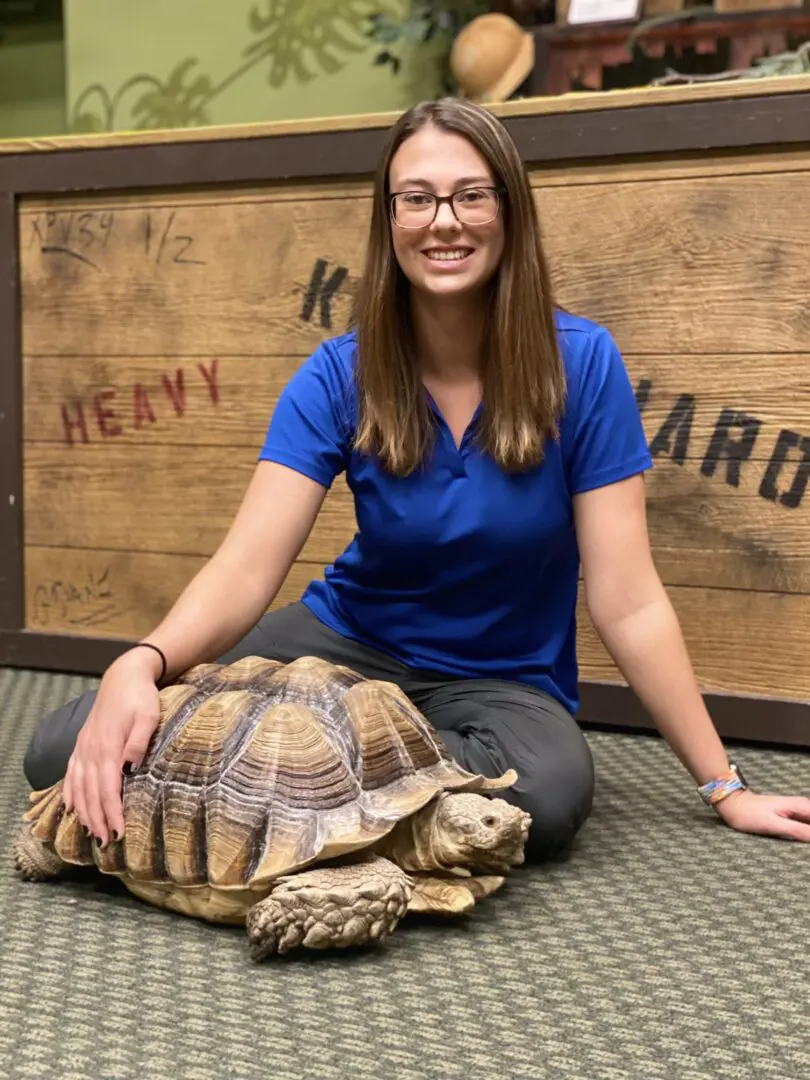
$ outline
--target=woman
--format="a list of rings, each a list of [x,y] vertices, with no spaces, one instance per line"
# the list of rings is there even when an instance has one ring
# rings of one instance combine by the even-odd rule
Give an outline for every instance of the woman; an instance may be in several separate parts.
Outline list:
[[[520,778],[506,796],[533,815],[527,856],[544,860],[567,845],[589,815],[593,791],[592,757],[576,722],[575,608],[581,559],[591,621],[666,738],[725,821],[737,829],[810,840],[810,800],[755,795],[734,772],[703,705],[672,608],[652,563],[646,528],[643,472],[652,465],[631,386],[615,344],[605,329],[554,308],[531,192],[519,155],[504,127],[484,109],[450,99],[415,107],[395,124],[376,177],[365,274],[357,298],[353,332],[323,343],[291,379],[275,410],[252,482],[226,539],[147,641],[122,655],[105,673],[97,695],[88,694],[42,720],[25,760],[31,786],[44,787],[66,773],[65,802],[102,843],[123,832],[121,768],[141,760],[158,719],[158,684],[201,660],[257,654],[284,660],[313,654],[398,683],[428,717],[462,766],[491,775],[514,766]],[[295,605],[264,615],[305,542],[333,478],[344,469],[354,494],[359,532],[344,553]]]

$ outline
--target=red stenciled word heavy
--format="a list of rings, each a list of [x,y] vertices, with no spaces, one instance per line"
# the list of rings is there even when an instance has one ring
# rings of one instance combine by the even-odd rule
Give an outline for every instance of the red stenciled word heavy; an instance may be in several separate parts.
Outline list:
[[[122,435],[124,424],[136,430],[157,422],[155,407],[155,390],[148,391],[142,382],[136,382],[128,392],[110,388],[99,391],[88,401],[79,401],[61,404],[61,416],[65,440],[68,445],[91,442],[91,438],[112,438]],[[183,417],[186,409],[186,374],[183,368],[177,368],[173,376],[163,373],[160,378],[159,398],[168,402],[176,416]],[[207,387],[212,405],[218,406],[220,398],[218,375],[218,359],[213,359],[208,367],[204,362],[197,363],[196,368]]]

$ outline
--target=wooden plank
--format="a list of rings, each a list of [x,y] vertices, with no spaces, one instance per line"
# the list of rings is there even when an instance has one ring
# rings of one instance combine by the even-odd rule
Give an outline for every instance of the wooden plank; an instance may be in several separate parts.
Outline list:
[[[95,547],[123,552],[159,552],[209,557],[223,540],[239,506],[255,466],[255,453],[237,448],[201,447],[190,453],[179,453],[172,445],[143,447],[136,456],[126,445],[89,445],[76,447],[69,453],[56,444],[25,444],[25,546]],[[324,564],[333,560],[352,538],[355,530],[352,496],[343,478],[338,478],[325,500],[313,530],[301,554],[302,559]]]
[[[30,547],[26,549],[27,628],[91,636],[136,638],[151,632],[204,561],[190,556]],[[795,699],[810,699],[810,672],[803,660],[810,645],[810,597],[751,593],[738,590],[669,588],[702,689],[767,695]],[[582,604],[579,610],[581,675],[585,680],[623,682],[591,626]],[[320,566],[299,562],[292,569],[274,606],[297,600],[310,580],[321,575]]]
[[[83,547],[91,535],[94,544],[105,549],[211,555],[226,534],[254,467],[260,439],[252,434],[242,447],[224,442],[221,430],[209,443],[188,438],[193,450],[180,450],[183,420],[178,420],[172,438],[166,440],[156,425],[155,439],[134,447],[122,437],[68,447],[58,442],[25,442],[25,544]],[[704,445],[693,442],[683,464],[677,464],[677,439],[655,459],[655,468],[647,474],[649,522],[653,549],[662,578],[666,584],[736,586],[765,590],[810,592],[810,527],[806,489],[810,460],[802,469],[800,448],[791,447],[780,470],[768,464],[778,440],[776,430],[763,437],[764,450],[756,458],[738,463],[720,455],[711,475],[704,475]],[[306,559],[328,563],[347,545],[356,529],[352,496],[341,476],[326,499],[303,553]]]
[[[67,633],[93,637],[139,638],[151,632],[167,614],[186,586],[205,563],[205,558],[165,554],[114,552],[91,549],[42,548],[33,546],[25,550],[26,600],[26,627],[30,630]],[[322,566],[299,560],[293,565],[270,610],[298,600],[309,582],[322,576]]]
[[[637,378],[637,394],[643,406],[642,416],[656,466],[648,476],[648,521],[658,569],[667,584],[740,587],[769,591],[810,592],[810,527],[807,485],[810,478],[810,391],[807,356],[771,357],[628,358],[628,368]]]
[[[648,473],[647,519],[653,556],[660,577],[666,586],[694,586],[810,594],[810,525],[807,508],[798,516],[774,504],[749,495],[714,490],[691,475],[673,470],[670,475]]]
[[[112,197],[106,210],[78,214],[56,208],[24,219],[21,243],[23,353],[91,356],[132,355],[298,354],[311,351],[322,338],[345,328],[353,284],[362,267],[370,203],[363,198],[292,202],[230,203],[224,193],[219,204],[155,209],[149,203],[121,205]]]
[[[26,217],[22,237],[23,348],[26,354],[93,355],[264,354],[309,352],[322,338],[345,329],[352,291],[362,269],[370,203],[366,198],[230,204],[225,194],[221,204],[152,209],[147,202],[120,206],[113,197],[106,213],[47,212]],[[560,302],[611,327],[626,354],[800,353],[806,346],[805,298],[810,284],[810,186],[804,173],[783,173],[538,188],[536,194]],[[769,207],[767,223],[758,226],[763,202]],[[695,317],[697,296],[706,317]]]
[[[702,690],[771,696],[784,699],[810,700],[810,668],[806,663],[810,642],[810,596],[717,589],[669,587],[668,592],[680,622],[692,663]],[[580,677],[586,681],[624,682],[588,619],[584,604],[580,602],[578,643],[580,659]]]
[[[694,398],[689,441],[689,456],[702,457],[712,438],[723,410],[728,409],[760,421],[761,427],[751,453],[752,460],[767,460],[781,428],[787,428],[810,435],[810,353],[795,354],[685,355],[670,354],[654,355],[626,354],[623,359],[636,389],[648,438],[652,441],[686,394]]]
[[[255,447],[264,435],[279,394],[308,352],[297,355],[231,356],[72,356],[25,356],[24,361],[24,408],[26,440],[65,443],[109,441],[148,445],[156,441],[188,445],[200,443]],[[751,454],[753,461],[767,460],[781,428],[810,433],[810,354],[717,356],[625,355],[626,367],[643,400],[643,420],[651,441],[685,393],[695,396],[689,443],[690,456],[701,457],[709,444],[723,409],[729,408],[760,420],[762,427]]]
[[[0,141],[0,153],[42,153],[86,147],[91,148],[261,138],[287,135],[390,127],[399,115],[397,111],[359,114],[233,125],[212,125],[190,129],[169,129],[39,137]],[[776,94],[807,93],[810,89],[810,77],[802,74],[736,82],[707,84],[677,87],[636,87],[618,90],[574,92],[562,95],[536,97],[501,103],[491,103],[486,106],[494,115],[505,118],[607,109],[642,108],[646,106],[696,101],[700,102]]]
[[[609,325],[625,353],[705,354],[801,352],[807,348],[807,295],[810,288],[810,185],[804,172],[771,174],[697,178],[680,181],[651,181],[537,189],[536,195],[559,300],[570,309]]]

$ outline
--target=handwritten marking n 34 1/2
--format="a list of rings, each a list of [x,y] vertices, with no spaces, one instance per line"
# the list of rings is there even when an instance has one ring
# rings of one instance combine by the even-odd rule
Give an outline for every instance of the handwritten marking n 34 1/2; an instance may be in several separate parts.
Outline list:
[[[145,210],[138,217],[128,212],[120,212],[117,218],[114,212],[84,211],[49,211],[32,217],[29,246],[38,245],[42,255],[67,257],[100,272],[109,268],[106,264],[110,239],[114,232],[117,240],[113,247],[123,247],[124,258],[146,258],[155,264],[205,265],[205,261],[188,254],[196,242],[193,236],[176,228],[177,210],[163,211]]]

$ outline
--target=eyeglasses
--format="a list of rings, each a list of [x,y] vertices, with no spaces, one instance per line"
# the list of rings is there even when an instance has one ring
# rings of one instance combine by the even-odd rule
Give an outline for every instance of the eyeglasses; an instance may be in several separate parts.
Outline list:
[[[500,189],[488,187],[477,187],[460,190],[449,196],[439,196],[425,191],[404,191],[389,195],[390,210],[395,223],[402,228],[424,228],[432,224],[436,217],[440,204],[449,203],[456,218],[461,224],[482,225],[489,223],[497,217],[500,206]]]

